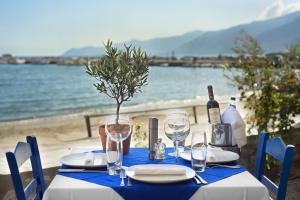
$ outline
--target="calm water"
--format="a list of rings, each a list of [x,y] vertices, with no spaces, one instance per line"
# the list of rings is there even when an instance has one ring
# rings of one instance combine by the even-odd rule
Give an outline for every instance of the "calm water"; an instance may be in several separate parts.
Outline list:
[[[93,85],[94,80],[86,74],[83,67],[73,66],[41,65],[0,65],[0,120],[10,120],[31,117],[43,116],[78,112],[95,108],[109,108],[115,106],[114,101],[101,94],[99,95]],[[126,105],[142,104],[148,102],[154,102],[163,100],[186,99],[193,99],[199,96],[206,96],[207,92],[206,85],[211,84],[214,86],[215,94],[219,96],[236,94],[237,90],[231,86],[229,80],[223,76],[223,69],[198,68],[160,67],[151,67],[148,80],[148,85],[144,87],[143,93],[138,94],[129,102],[125,102]]]

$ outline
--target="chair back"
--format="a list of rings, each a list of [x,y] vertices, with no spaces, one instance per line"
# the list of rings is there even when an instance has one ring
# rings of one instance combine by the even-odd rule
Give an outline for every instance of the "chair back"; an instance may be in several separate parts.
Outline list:
[[[43,194],[45,190],[45,184],[43,174],[40,157],[39,151],[36,138],[33,136],[27,136],[26,138],[27,142],[18,142],[14,152],[6,152],[6,156],[10,171],[12,180],[16,194],[17,200],[26,200],[35,190],[35,195],[33,199],[36,200],[42,200]],[[20,168],[26,160],[30,159],[32,168],[33,175],[33,179],[27,186],[23,187],[22,181],[19,170],[19,166]]]
[[[259,139],[257,149],[255,167],[255,174],[256,178],[264,184],[270,191],[276,195],[276,200],[284,200],[285,198],[289,174],[291,166],[293,161],[294,149],[295,147],[292,145],[285,145],[281,138],[273,138],[269,139],[269,134],[262,131],[259,135]],[[280,162],[281,166],[279,185],[277,185],[264,175],[265,164],[266,156],[267,154],[271,156]]]

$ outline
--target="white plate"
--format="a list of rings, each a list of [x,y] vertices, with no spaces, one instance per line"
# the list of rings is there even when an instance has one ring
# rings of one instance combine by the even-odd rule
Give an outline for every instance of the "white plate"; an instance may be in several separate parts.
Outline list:
[[[217,148],[216,149],[212,148],[209,148],[209,151],[213,151],[212,152],[215,157],[213,158],[215,159],[207,158],[207,163],[224,163],[231,162],[235,161],[239,159],[239,155],[235,153],[234,152],[221,150]],[[190,150],[186,150],[186,151],[180,153],[180,157],[184,159],[184,160],[191,161],[191,152]]]
[[[166,183],[170,183],[179,182],[187,180],[194,178],[195,174],[195,171],[188,167],[179,165],[165,164],[146,164],[144,165],[137,165],[129,167],[126,171],[127,176],[135,180],[142,181],[140,182],[155,183],[161,183],[159,184]],[[174,168],[174,167],[178,168],[182,168],[186,170],[186,174],[184,175],[135,175],[134,172],[135,167],[139,166],[137,167],[153,168],[154,165],[157,169],[157,167],[161,167],[164,169]]]
[[[85,162],[85,159],[86,153],[73,153],[75,154],[70,154],[62,157],[60,160],[60,162],[64,165],[81,168],[91,168],[102,167],[106,166],[107,163],[106,158],[106,154],[102,153],[94,153],[95,156],[94,165],[85,165],[84,160]]]

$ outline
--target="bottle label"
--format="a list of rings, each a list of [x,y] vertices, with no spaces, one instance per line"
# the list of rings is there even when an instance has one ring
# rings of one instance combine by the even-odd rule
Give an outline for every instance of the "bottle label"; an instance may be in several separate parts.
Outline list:
[[[219,108],[211,108],[209,109],[210,123],[214,124],[216,123],[220,123],[220,113]]]

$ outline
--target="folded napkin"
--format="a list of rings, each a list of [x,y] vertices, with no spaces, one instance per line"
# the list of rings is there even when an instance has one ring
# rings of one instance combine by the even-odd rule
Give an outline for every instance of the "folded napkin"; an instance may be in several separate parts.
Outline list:
[[[237,110],[231,106],[229,106],[224,112],[222,115],[222,122],[225,123],[230,123],[232,128],[232,140],[233,145],[237,144],[239,148],[247,144],[246,132],[245,127],[246,129],[246,126],[241,116]]]
[[[216,156],[213,151],[217,149],[211,148],[213,147],[208,147],[207,150],[207,155],[206,153],[207,159],[206,157],[207,161],[208,161],[212,162],[217,160]]]
[[[95,156],[93,152],[88,152],[85,154],[84,163],[85,165],[90,166],[94,165],[94,162]]]
[[[134,174],[137,175],[185,175],[186,173],[186,169],[181,168],[177,167],[165,168],[160,167],[162,166],[154,166],[150,168],[151,167],[140,166],[136,166],[134,169]]]

